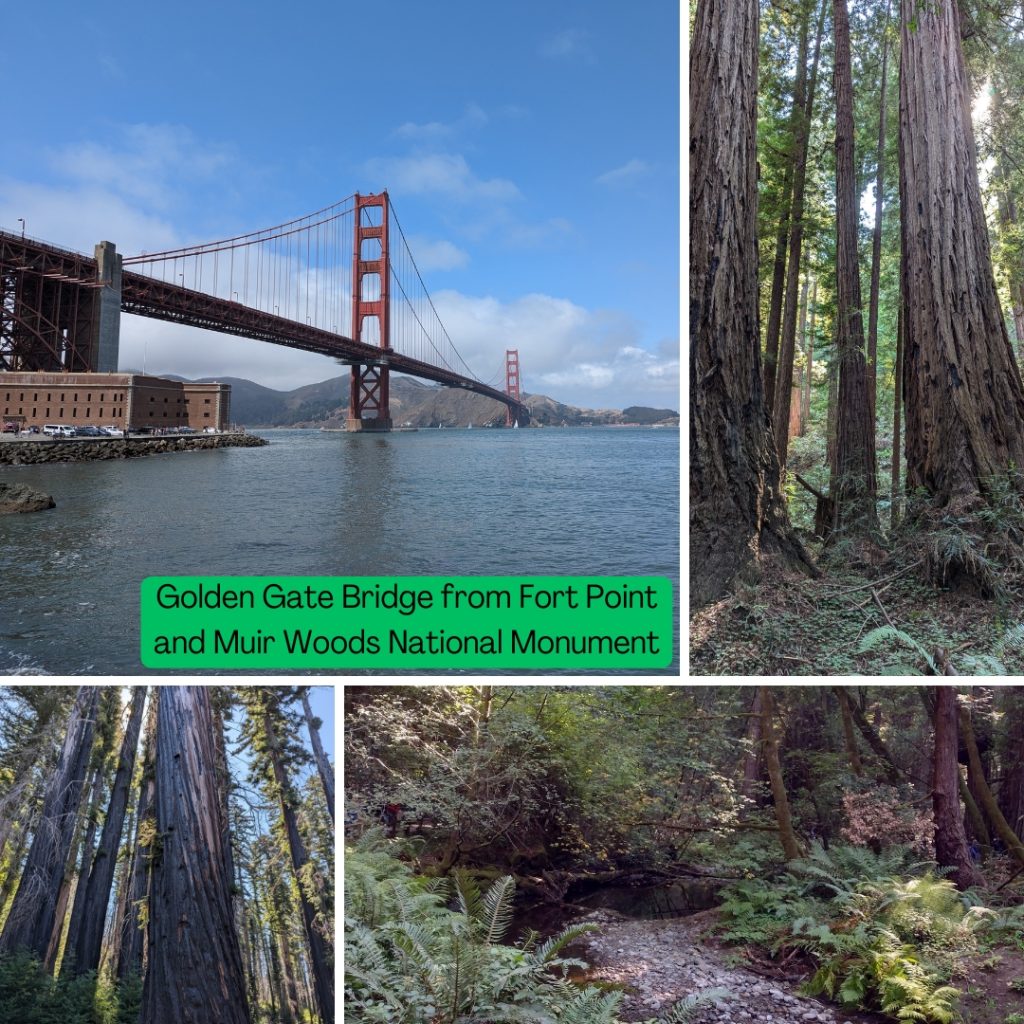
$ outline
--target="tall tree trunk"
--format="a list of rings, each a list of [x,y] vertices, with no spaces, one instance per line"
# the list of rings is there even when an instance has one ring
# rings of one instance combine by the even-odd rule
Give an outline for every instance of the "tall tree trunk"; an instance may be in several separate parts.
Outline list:
[[[858,256],[859,199],[854,158],[853,94],[847,0],[833,0],[835,45],[836,145],[836,213],[837,351],[839,363],[836,458],[836,473],[830,485],[830,496],[834,502],[834,539],[839,533],[859,540],[877,533],[875,449],[875,428],[869,405]]]
[[[776,245],[768,315],[766,327],[764,372],[765,380],[765,404],[770,416],[774,406],[779,346],[786,272],[786,258],[792,202],[794,154],[791,150],[786,159],[782,189],[782,208],[776,239]]]
[[[992,793],[987,781],[978,748],[969,709],[961,703],[959,707],[959,722],[962,736],[968,756],[969,770],[975,779],[978,798],[986,816],[1012,856],[1024,867],[1024,843],[1017,836],[1004,817]]]
[[[854,730],[853,716],[850,705],[849,695],[846,689],[841,686],[833,687],[833,691],[837,698],[840,708],[845,745],[852,769],[855,775],[860,776],[863,770]]]
[[[53,931],[61,878],[65,868],[72,843],[92,746],[99,695],[98,687],[80,687],[73,706],[59,760],[48,782],[39,821],[14,900],[0,937],[0,954],[24,949],[43,959]]]
[[[959,500],[971,506],[991,489],[993,479],[1024,465],[1024,392],[1000,309],[993,276],[987,226],[978,179],[967,82],[960,40],[960,17],[955,0],[920,5],[917,0],[902,0],[900,95],[900,139],[902,268],[906,314],[903,381],[906,410],[907,489],[924,488],[939,508]]]
[[[136,686],[133,690],[128,723],[123,737],[106,817],[99,843],[87,881],[82,877],[79,882],[85,893],[80,919],[72,918],[71,933],[75,958],[74,970],[79,975],[98,969],[101,955],[103,932],[128,801],[142,721],[147,690],[146,686]]]
[[[121,922],[122,939],[117,964],[117,976],[119,980],[133,973],[141,977],[146,957],[146,931],[142,924],[148,917],[151,857],[157,829],[154,801],[156,790],[155,766],[156,724],[158,699],[154,698],[150,703],[143,746],[143,758],[136,813],[136,829],[132,847],[128,880],[129,889],[124,918]],[[140,913],[145,906],[145,913]]]
[[[124,841],[119,854],[120,865],[116,879],[116,898],[114,912],[108,924],[104,944],[104,956],[100,970],[115,973],[120,960],[122,944],[125,937],[123,925],[127,917],[131,885],[132,853],[132,843],[136,833],[135,815],[138,809],[133,806],[129,816]]]
[[[822,35],[824,28],[827,2],[818,0],[819,9],[813,61],[808,85],[805,81],[806,69],[807,35],[811,11],[809,7],[802,27],[800,63],[797,81],[796,98],[799,115],[795,120],[794,143],[795,156],[794,171],[794,189],[791,219],[784,317],[776,386],[776,398],[773,408],[773,425],[780,467],[784,473],[787,460],[790,431],[789,418],[795,350],[797,311],[803,235],[807,161]]]
[[[810,418],[810,403],[813,379],[814,358],[818,281],[815,276],[810,302],[810,321],[809,330],[806,336],[806,365],[805,384],[803,396],[802,420],[805,431]],[[803,330],[801,326],[801,334],[803,337]]]
[[[203,687],[165,686],[158,689],[155,802],[159,849],[154,852],[149,917],[149,960],[143,992],[143,1024],[250,1024],[239,942],[234,925],[230,892],[232,881],[216,775],[217,760],[216,741],[208,689]]]
[[[80,910],[84,897],[85,885],[83,880],[87,875],[90,867],[98,822],[99,811],[104,789],[103,765],[99,764],[94,768],[88,804],[84,809],[84,818],[76,827],[75,838],[67,867],[62,879],[56,907],[54,928],[43,963],[49,973],[55,973],[58,952],[65,924],[69,924],[67,948],[72,948],[74,929],[80,917]],[[66,921],[67,909],[73,887],[74,901],[70,921]],[[86,832],[81,831],[87,821]]]
[[[873,422],[876,414],[877,369],[877,339],[880,287],[880,278],[886,135],[886,112],[890,7],[891,0],[887,0],[882,32],[882,50],[880,80],[880,105],[878,143],[876,155],[875,214],[872,236],[872,255],[869,297],[868,346],[868,379],[870,410]]]
[[[318,721],[312,713],[308,697],[308,687],[300,688],[304,715],[312,746],[319,776],[332,822],[335,822],[335,788],[333,768],[324,750],[320,737]]]
[[[894,371],[893,443],[892,452],[890,508],[890,524],[893,529],[899,521],[901,504],[900,469],[902,452],[901,429],[901,405],[903,390],[903,377],[905,314],[901,284],[898,308],[897,343]]]
[[[883,770],[889,785],[898,786],[902,779],[903,774],[885,743],[874,726],[869,722],[859,704],[855,701],[849,701],[849,707],[855,723],[874,753],[881,759]]]
[[[999,794],[1000,807],[1006,820],[1018,836],[1024,839],[1024,687],[1000,687],[1001,706],[1007,726],[1005,731],[1001,753],[1003,768],[1003,780]]]
[[[786,860],[790,861],[800,858],[800,852],[793,827],[791,814],[783,776],[774,724],[774,702],[770,687],[760,687],[765,761],[773,796],[776,819],[780,838]]]
[[[756,218],[756,140],[758,28],[758,0],[736,0],[730,3],[701,0],[697,8],[690,57],[690,484],[691,603],[696,608],[722,597],[737,575],[772,553],[809,568],[811,562],[792,532],[779,483],[779,467],[765,402],[759,347]]]
[[[328,946],[316,921],[317,911],[303,885],[309,857],[298,828],[294,792],[281,760],[275,725],[269,710],[264,716],[263,724],[292,865],[298,883],[301,911],[314,973],[316,997],[320,1014],[328,1024],[334,1024],[334,997],[333,974]]]
[[[952,878],[958,888],[965,889],[980,882],[971,860],[966,839],[959,795],[960,770],[957,758],[958,742],[956,691],[953,687],[935,687],[933,782],[933,808],[936,862],[941,866],[952,869]]]

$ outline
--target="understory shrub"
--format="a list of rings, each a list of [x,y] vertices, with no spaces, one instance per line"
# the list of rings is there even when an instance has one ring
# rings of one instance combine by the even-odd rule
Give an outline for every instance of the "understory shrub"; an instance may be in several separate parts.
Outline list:
[[[817,967],[806,987],[810,994],[824,994],[847,1007],[879,1011],[899,1020],[943,1024],[955,1020],[958,989],[947,983],[965,957],[977,949],[976,933],[990,925],[993,913],[980,907],[969,907],[951,882],[938,876],[926,863],[910,864],[912,853],[907,847],[890,847],[878,853],[863,847],[835,847],[828,851],[816,844],[807,858],[789,863],[787,873],[771,884],[745,882],[727,889],[723,905],[725,939],[761,944],[776,953],[795,948],[807,954]]]
[[[72,978],[69,972],[54,979],[42,967],[39,961],[26,953],[0,956],[0,1021],[21,1024],[137,1024],[140,1012],[142,983],[135,975],[116,985],[105,979],[97,980],[95,972]]]
[[[416,878],[407,866],[392,855],[395,844],[384,842],[378,829],[361,837],[345,857],[345,1019],[361,1024],[619,1024],[618,1010],[623,994],[573,982],[569,970],[587,968],[585,961],[561,955],[567,945],[596,926],[585,924],[571,926],[544,940],[531,930],[513,946],[502,942],[511,922],[515,884],[510,875],[496,880],[484,893],[468,874],[456,874],[452,880]],[[718,991],[680,1002],[660,1020],[644,1024],[684,1024],[699,1004],[722,995]]]

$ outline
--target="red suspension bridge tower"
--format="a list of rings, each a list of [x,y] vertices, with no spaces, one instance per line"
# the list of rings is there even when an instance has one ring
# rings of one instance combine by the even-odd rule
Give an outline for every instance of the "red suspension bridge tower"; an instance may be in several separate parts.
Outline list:
[[[506,381],[505,394],[519,403],[520,401],[520,386],[519,357],[518,350],[506,350]],[[518,424],[512,406],[506,406],[506,427],[513,427]]]
[[[355,216],[352,284],[352,338],[359,342],[378,345],[382,354],[379,362],[351,364],[350,400],[347,427],[349,431],[387,431],[391,429],[388,354],[391,350],[389,308],[390,298],[389,223],[389,203],[387,191],[378,194],[363,196],[355,193]]]

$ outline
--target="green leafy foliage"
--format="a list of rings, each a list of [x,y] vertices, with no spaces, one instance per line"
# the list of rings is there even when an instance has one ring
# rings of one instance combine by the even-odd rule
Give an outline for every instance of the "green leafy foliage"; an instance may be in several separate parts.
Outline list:
[[[880,1011],[900,1020],[942,1024],[955,1020],[958,990],[945,983],[957,961],[975,949],[974,933],[991,925],[992,914],[979,907],[967,907],[952,883],[929,872],[924,864],[911,864],[911,850],[894,846],[876,853],[864,847],[836,847],[827,851],[816,843],[807,858],[790,863],[788,872],[769,886],[745,882],[728,889],[723,907],[727,940],[760,942],[776,951],[797,948],[810,956],[818,965],[806,988],[812,994],[823,994],[845,1006]],[[895,872],[915,872],[908,879]]]
[[[78,977],[63,975],[55,979],[45,972],[39,962],[28,954],[21,953],[0,958],[0,1020],[28,1024],[137,1024],[141,1003],[142,981],[133,975],[118,986],[103,978],[98,981],[94,972]]]

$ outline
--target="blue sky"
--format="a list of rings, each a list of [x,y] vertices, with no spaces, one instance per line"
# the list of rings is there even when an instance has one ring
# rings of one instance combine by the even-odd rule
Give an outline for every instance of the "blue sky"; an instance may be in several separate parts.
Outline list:
[[[48,240],[88,252],[99,239],[113,240],[124,255],[223,238],[297,217],[352,194],[387,189],[447,330],[473,369],[487,380],[498,370],[506,347],[519,347],[524,390],[591,407],[679,406],[679,12],[674,0],[491,4],[477,2],[229,3],[99,7],[59,1],[40,9],[10,4],[4,12],[6,80],[22,83],[22,101],[8,105],[0,166],[0,226]],[[126,316],[122,322],[122,366],[188,375],[244,376],[283,390],[341,373],[332,359]]]

